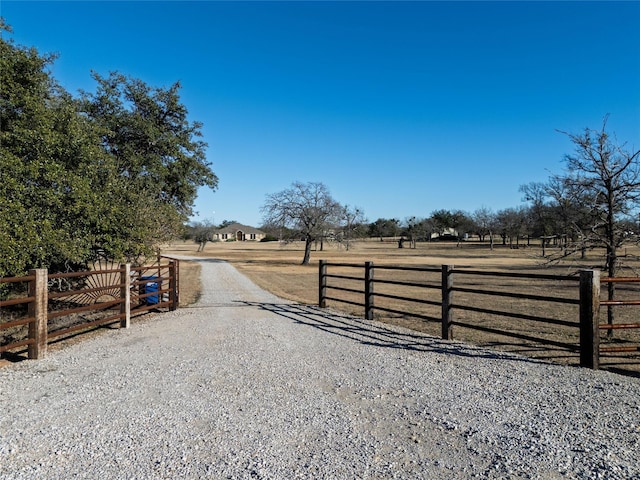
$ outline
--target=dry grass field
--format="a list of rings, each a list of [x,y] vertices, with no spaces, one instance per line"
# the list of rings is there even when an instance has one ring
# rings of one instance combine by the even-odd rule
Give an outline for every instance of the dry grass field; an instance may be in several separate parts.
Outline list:
[[[198,252],[195,243],[178,243],[167,247],[163,252],[225,259],[263,288],[283,298],[307,304],[318,304],[318,263],[321,258],[330,262],[362,264],[371,260],[376,266],[391,265],[437,267],[446,264],[461,269],[577,276],[575,281],[559,281],[490,277],[474,275],[455,275],[456,287],[483,289],[574,299],[578,298],[577,271],[586,268],[595,268],[602,264],[602,252],[589,252],[585,260],[576,256],[551,265],[542,260],[539,246],[513,248],[498,246],[491,251],[487,245],[467,241],[460,245],[441,243],[418,243],[416,248],[398,248],[397,242],[368,240],[354,243],[348,251],[342,246],[325,244],[323,250],[313,250],[310,265],[300,265],[303,255],[303,243],[216,242],[207,244],[203,252]],[[454,309],[454,321],[512,332],[517,335],[530,336],[578,346],[578,306],[556,303],[456,292],[453,303],[494,310],[516,312],[574,323],[574,326],[557,325]],[[454,338],[459,341],[511,351],[541,359],[577,365],[579,360],[577,350],[543,345],[538,342],[454,326]],[[409,315],[393,314],[376,311],[375,319],[434,335],[440,336],[440,324]],[[376,270],[376,279],[396,279],[428,285],[439,285],[440,273],[408,272]],[[634,353],[602,355],[601,361],[603,368],[632,372],[640,370],[640,354]],[[435,318],[440,318],[440,307],[376,298],[376,305]],[[440,290],[376,284],[376,292],[440,301]],[[197,287],[196,274],[188,262],[181,262],[181,304],[198,295],[190,291]],[[612,340],[602,335],[602,345],[640,345],[640,330],[615,331]],[[625,276],[635,276],[640,269],[640,249],[634,247],[624,251]],[[638,321],[639,307],[616,307],[617,321]],[[618,286],[618,297],[640,299],[640,284]],[[363,317],[363,308],[344,303],[329,301],[328,307]],[[363,270],[331,266],[328,273],[363,277]],[[362,303],[362,296],[329,291],[330,295]],[[362,283],[331,279],[331,284],[339,282],[341,286],[362,290]]]

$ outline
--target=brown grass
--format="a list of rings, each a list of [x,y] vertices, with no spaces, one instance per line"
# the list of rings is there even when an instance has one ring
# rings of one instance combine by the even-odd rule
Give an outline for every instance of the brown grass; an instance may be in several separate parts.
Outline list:
[[[181,307],[193,304],[197,302],[201,293],[201,286],[200,277],[201,267],[199,263],[195,262],[182,260],[180,263],[179,280],[180,284],[179,289],[179,305]]]
[[[498,246],[491,251],[487,245],[470,242],[461,244],[419,243],[415,249],[407,248],[399,249],[394,241],[383,242],[371,240],[355,243],[348,251],[342,247],[325,244],[323,251],[313,250],[310,265],[300,265],[303,255],[303,243],[288,243],[220,242],[207,244],[204,252],[197,252],[197,245],[190,243],[173,244],[163,252],[220,258],[228,261],[258,285],[282,298],[306,304],[318,304],[318,260],[323,259],[330,262],[359,263],[372,260],[376,265],[430,266],[439,268],[444,264],[452,264],[459,268],[471,268],[479,270],[570,275],[584,268],[594,268],[602,264],[602,252],[589,252],[587,258],[571,257],[550,265],[544,262],[537,247],[523,247],[516,249]],[[535,357],[577,365],[578,357],[575,352],[499,335],[485,333],[458,326],[453,329],[456,340],[518,352]],[[563,320],[578,322],[578,306],[471,294],[461,292],[456,294],[456,302],[497,310],[520,312]],[[457,310],[456,320],[578,345],[578,329]],[[456,278],[456,285],[570,298],[578,298],[577,282],[555,282],[467,276]],[[441,325],[406,315],[388,314],[377,311],[375,319],[439,336]],[[377,286],[375,292],[440,299],[439,291],[403,287]],[[439,308],[377,299],[376,304],[439,318]],[[400,274],[404,280],[438,284],[439,274],[413,274],[376,270],[376,278],[397,278]],[[618,355],[609,354],[601,360],[611,368],[628,368],[629,364],[640,365],[640,356],[632,354]],[[640,250],[634,247],[625,251],[626,275],[634,275],[638,271]],[[640,342],[639,330],[616,332],[613,342],[630,341]],[[330,301],[329,307],[359,316],[363,315],[363,308]],[[194,277],[195,273],[185,274],[185,262],[181,262],[181,304],[189,295],[188,290],[194,287],[185,284],[185,277]],[[638,307],[620,307],[618,315],[636,322]],[[619,288],[619,296],[639,298],[637,286]],[[362,270],[332,268],[330,272],[362,277]],[[361,289],[362,285],[358,282],[349,287]],[[353,300],[362,302],[361,296],[354,296]],[[342,299],[346,294],[334,293]]]

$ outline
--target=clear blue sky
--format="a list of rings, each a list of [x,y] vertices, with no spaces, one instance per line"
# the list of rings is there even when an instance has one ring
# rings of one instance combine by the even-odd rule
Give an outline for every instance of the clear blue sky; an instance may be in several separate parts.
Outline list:
[[[69,92],[95,89],[90,70],[104,75],[113,70],[142,79],[152,86],[168,86],[178,80],[182,83],[181,97],[192,119],[203,122],[209,160],[220,180],[217,192],[201,190],[196,205],[199,219],[233,219],[256,227],[261,221],[260,209],[267,194],[283,190],[295,181],[325,183],[337,201],[364,209],[367,219],[423,217],[440,208],[472,211],[484,205],[495,210],[521,205],[520,184],[544,180],[563,169],[562,156],[573,151],[570,141],[556,130],[578,133],[586,127],[599,128],[605,115],[610,114],[608,126],[622,140],[640,149],[640,2],[274,2],[78,2],[0,1],[0,13],[14,29],[13,39],[19,44],[37,47],[40,52],[59,53],[52,72]]]

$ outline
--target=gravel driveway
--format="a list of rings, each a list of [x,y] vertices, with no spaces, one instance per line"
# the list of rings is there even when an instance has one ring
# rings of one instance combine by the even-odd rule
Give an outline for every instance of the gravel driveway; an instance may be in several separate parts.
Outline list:
[[[50,353],[45,360],[20,362],[0,369],[0,479],[112,478],[315,479],[373,479],[396,478],[453,479],[479,478],[602,479],[640,478],[640,379],[546,363],[439,340],[405,330],[284,301],[258,288],[224,261],[202,260],[203,296],[197,305],[136,322],[127,330],[114,330]]]

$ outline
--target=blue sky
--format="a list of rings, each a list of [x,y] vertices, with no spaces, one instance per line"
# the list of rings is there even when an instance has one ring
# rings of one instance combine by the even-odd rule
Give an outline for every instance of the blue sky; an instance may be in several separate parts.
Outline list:
[[[41,53],[59,53],[52,73],[68,91],[95,90],[91,69],[103,75],[115,70],[160,87],[182,82],[181,98],[193,119],[202,122],[208,157],[220,181],[218,191],[200,190],[196,204],[197,218],[218,222],[230,218],[257,227],[266,195],[286,189],[295,181],[324,183],[338,202],[362,208],[370,222],[378,218],[424,217],[441,208],[471,211],[483,206],[497,210],[522,204],[518,186],[561,172],[563,156],[574,149],[568,139],[557,130],[579,133],[586,127],[601,128],[603,116],[610,114],[608,128],[631,147],[640,148],[640,2],[175,2],[21,1],[1,0],[0,13],[14,29],[13,39],[19,44],[36,47]]]

